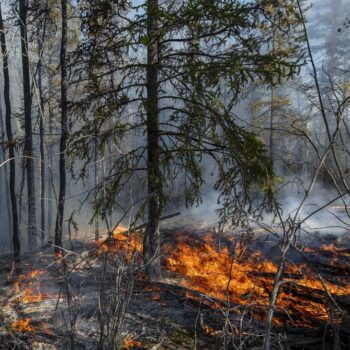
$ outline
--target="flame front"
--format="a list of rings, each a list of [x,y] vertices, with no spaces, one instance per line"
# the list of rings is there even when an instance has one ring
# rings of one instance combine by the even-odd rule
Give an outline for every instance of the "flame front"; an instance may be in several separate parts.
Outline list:
[[[228,247],[223,247],[220,251],[216,247],[213,235],[208,235],[196,241],[184,234],[178,234],[176,238],[177,242],[175,248],[173,244],[164,245],[163,249],[166,257],[165,262],[166,269],[176,274],[183,286],[216,299],[243,307],[249,306],[256,319],[264,320],[270,300],[270,295],[273,288],[275,275],[277,271],[278,265],[264,257],[260,251],[245,251],[241,245],[237,244],[234,252],[230,253]],[[276,325],[282,325],[288,314],[291,318],[288,322],[296,326],[313,326],[312,320],[336,322],[327,293],[336,296],[346,296],[350,295],[348,287],[349,281],[342,280],[340,277],[332,276],[332,281],[321,280],[310,267],[305,264],[296,264],[288,263],[285,267],[277,303],[277,315],[274,321]],[[141,236],[133,234],[128,235],[126,227],[120,227],[114,233],[110,240],[100,240],[98,254],[108,251],[113,254],[123,255],[129,262],[136,252],[142,254],[142,241]],[[350,253],[333,245],[329,245],[318,248],[306,248],[303,252],[309,254],[324,255],[330,266],[341,267],[344,271],[348,271],[350,262]],[[158,297],[154,292],[152,299],[157,301]]]
[[[215,298],[240,305],[254,304],[256,310],[260,310],[254,315],[258,318],[262,318],[269,303],[269,295],[273,288],[274,276],[277,270],[277,264],[265,259],[259,251],[249,254],[232,254],[240,258],[232,258],[227,247],[217,250],[211,236],[207,236],[203,245],[194,247],[187,242],[179,242],[175,249],[169,250],[169,256],[166,260],[166,266],[168,270],[178,273],[185,278],[181,281],[182,285]],[[279,309],[283,309],[293,316],[292,324],[310,325],[310,319],[315,319],[327,321],[331,317],[324,291],[324,285],[313,273],[311,269],[304,265],[299,266],[288,264],[285,270],[287,277],[283,278],[285,288],[281,288],[277,303]],[[329,282],[324,282],[328,292],[334,295],[350,295],[349,290],[347,286],[340,285]],[[279,324],[280,322],[277,318],[274,323]],[[293,285],[293,293],[291,290]]]

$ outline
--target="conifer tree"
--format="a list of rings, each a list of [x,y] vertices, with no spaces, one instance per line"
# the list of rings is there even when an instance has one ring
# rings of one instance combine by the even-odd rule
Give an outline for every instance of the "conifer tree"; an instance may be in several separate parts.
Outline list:
[[[270,160],[262,142],[235,122],[234,107],[248,83],[254,80],[270,84],[276,80],[293,76],[301,63],[297,47],[291,44],[288,50],[268,50],[265,34],[260,28],[271,26],[271,18],[262,1],[243,3],[239,1],[208,1],[190,0],[182,2],[160,2],[152,0],[136,5],[121,1],[102,1],[87,1],[82,14],[83,39],[75,57],[75,81],[85,88],[83,97],[75,103],[75,111],[84,125],[72,137],[70,144],[72,153],[90,162],[96,129],[100,138],[98,148],[102,153],[107,143],[112,139],[118,151],[103,187],[103,193],[95,203],[96,214],[103,216],[114,207],[118,194],[129,180],[136,176],[141,177],[145,191],[139,193],[141,215],[146,210],[147,226],[144,243],[145,265],[150,276],[158,277],[160,269],[160,246],[159,219],[165,208],[173,184],[180,175],[185,181],[184,195],[189,206],[201,201],[201,189],[204,179],[200,164],[203,159],[212,159],[216,164],[217,177],[215,189],[221,193],[222,218],[236,224],[243,221],[242,208],[252,208],[250,190],[257,185],[264,193],[266,198],[271,199],[273,187],[273,173]],[[283,30],[288,31],[295,22],[289,19],[294,13],[293,2],[269,1],[275,8]],[[138,136],[136,144],[127,141]],[[225,95],[222,87],[225,83]]]
[[[0,6],[0,38],[3,63],[4,89],[5,111],[5,118],[6,130],[8,153],[10,161],[10,172],[9,187],[11,203],[12,221],[12,239],[14,258],[18,263],[20,259],[21,245],[19,237],[19,230],[18,215],[16,193],[16,174],[15,151],[15,144],[11,119],[12,117],[12,111],[10,93],[10,83],[9,66],[7,45],[6,41],[6,37],[1,5]]]
[[[23,93],[24,115],[24,125],[25,137],[24,148],[25,164],[27,184],[28,212],[28,243],[30,251],[34,251],[37,245],[36,212],[35,189],[34,163],[33,144],[32,115],[32,96],[31,89],[30,66],[29,58],[28,35],[27,21],[28,5],[25,0],[19,0],[19,23],[21,39],[22,70],[23,78]]]

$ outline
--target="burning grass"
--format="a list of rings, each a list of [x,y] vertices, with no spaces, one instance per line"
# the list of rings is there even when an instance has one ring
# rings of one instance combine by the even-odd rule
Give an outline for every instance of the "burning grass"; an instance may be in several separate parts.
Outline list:
[[[128,234],[128,229],[124,226],[119,226],[114,232],[110,239],[101,239],[97,242],[98,248],[97,255],[101,255],[104,253],[108,252],[111,254],[116,254],[123,255],[129,262],[136,252],[137,253],[142,254],[143,249],[141,236],[133,234]]]
[[[237,248],[232,255],[226,246],[220,250],[217,249],[212,235],[207,235],[202,245],[194,246],[187,242],[178,242],[175,249],[169,250],[169,255],[166,261],[166,268],[182,277],[181,284],[189,288],[221,300],[240,305],[255,305],[256,312],[253,312],[257,318],[263,318],[269,302],[270,293],[273,287],[274,279],[278,266],[264,257],[259,251],[240,253],[241,247]],[[321,320],[327,322],[333,318],[324,288],[333,295],[340,296],[346,296],[350,294],[347,284],[341,285],[326,281],[323,283],[306,264],[297,265],[289,263],[286,267],[277,304],[280,309],[291,317],[290,323],[294,325],[311,326],[313,320]],[[276,317],[275,324],[283,324],[282,320]]]
[[[11,328],[13,331],[22,332],[22,333],[27,332],[35,332],[35,328],[32,324],[31,326],[31,319],[29,318],[25,318],[14,322],[11,324]]]
[[[191,300],[198,299],[198,292],[207,296],[209,306],[216,308],[228,305],[238,316],[247,310],[257,320],[264,320],[278,266],[276,262],[266,257],[260,250],[225,240],[219,250],[216,236],[212,234],[205,235],[194,233],[189,234],[172,232],[167,237],[167,243],[163,244],[164,266],[168,272],[166,277],[173,277],[177,284],[189,289],[188,296]],[[323,274],[323,282],[308,265],[294,262],[287,264],[281,281],[281,285],[274,322],[277,327],[287,324],[299,327],[315,327],[316,322],[330,323],[341,323],[341,318],[335,315],[328,293],[335,297],[348,297],[350,293],[347,286],[350,282],[350,273],[332,277],[332,271],[342,265],[342,271],[349,271],[350,261],[350,252],[333,245],[316,248],[306,248],[303,253],[310,257],[323,257],[330,272]],[[97,242],[97,258],[107,252],[122,258],[125,262],[135,261],[133,257],[142,255],[142,235],[129,233],[124,226],[115,231],[112,237]],[[46,289],[47,275],[46,270],[33,270],[29,273],[18,277],[14,285],[20,303],[26,304],[40,302],[54,296]],[[12,323],[11,328],[18,332],[36,332],[29,317]],[[156,286],[146,287],[150,299],[162,305],[162,295]],[[139,342],[127,337],[123,341],[124,348],[129,349],[140,347]],[[217,329],[204,324],[204,333],[216,335]]]
[[[259,251],[245,251],[238,243],[233,251],[229,251],[228,246],[224,246],[219,250],[212,234],[205,235],[195,242],[188,236],[182,233],[177,235],[176,244],[169,244],[164,246],[165,264],[166,269],[176,275],[180,284],[185,287],[232,305],[250,306],[255,318],[261,319],[265,317],[274,281],[275,274],[278,267],[276,263],[268,259]],[[350,296],[348,286],[350,281],[344,279],[321,280],[307,264],[296,264],[288,263],[285,270],[277,303],[278,309],[276,313],[275,325],[282,325],[287,322],[295,326],[311,327],[315,320],[327,322],[335,321],[328,293],[334,296]],[[114,254],[120,254],[122,251],[129,261],[135,252],[142,254],[142,241],[140,236],[126,233],[126,229],[122,227],[115,232],[109,243],[105,240],[99,242],[99,254],[108,250]],[[330,267],[341,264],[347,268],[350,266],[350,256],[347,252],[343,254],[340,248],[333,246],[323,246],[318,249],[304,250],[308,254],[328,254]]]
[[[21,274],[15,282],[14,287],[16,293],[22,293],[19,299],[19,301],[25,304],[30,303],[40,302],[48,298],[50,295],[42,290],[42,284],[40,278],[46,274],[46,271],[42,270],[35,269],[35,270],[30,271],[28,275]]]

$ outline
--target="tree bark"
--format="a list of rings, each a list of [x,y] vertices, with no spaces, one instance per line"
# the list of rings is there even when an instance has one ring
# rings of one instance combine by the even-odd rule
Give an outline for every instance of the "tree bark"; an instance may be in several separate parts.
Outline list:
[[[23,227],[22,226],[23,220],[23,193],[25,185],[26,176],[26,172],[25,163],[23,160],[21,163],[21,176],[19,192],[18,206],[18,210],[19,228]]]
[[[271,93],[270,100],[271,98],[270,105],[270,132],[269,149],[269,153],[271,160],[273,163],[273,165],[275,165],[275,161],[274,156],[275,156],[274,143],[274,129],[275,105],[275,88],[273,84],[272,83],[271,89]]]
[[[2,204],[5,209],[2,214],[3,214],[2,220],[5,224],[5,219],[8,227],[8,232],[12,232],[12,224],[11,210],[10,197],[8,181],[8,167],[4,165],[0,171],[2,172],[2,176],[4,180],[1,184],[1,196]],[[0,107],[0,135],[1,149],[0,158],[1,158],[0,162],[3,163],[6,159],[6,152],[5,133],[5,129],[4,125],[3,114],[1,106]],[[8,249],[12,244],[8,244],[10,241],[10,236],[8,241],[4,242]]]
[[[53,199],[54,201],[53,190],[53,147],[54,149],[52,136],[53,132],[53,112],[50,100],[48,102],[48,127],[49,131],[48,142],[48,148],[47,161],[51,170],[47,173],[47,195],[48,199],[47,218],[47,230],[49,235],[51,236],[53,225]],[[53,94],[52,77],[53,76],[49,75],[48,80],[48,85],[50,99]],[[51,65],[51,60],[50,63]]]
[[[60,56],[61,78],[61,131],[60,146],[59,169],[59,193],[57,213],[56,217],[55,236],[55,246],[56,244],[55,252],[59,254],[62,244],[62,229],[63,225],[64,211],[66,188],[66,163],[65,158],[67,135],[67,85],[66,87],[67,79],[66,54],[67,46],[67,0],[61,0],[61,18],[62,22],[61,43]]]
[[[162,210],[162,191],[160,165],[159,126],[158,97],[158,81],[157,77],[158,69],[158,52],[157,23],[158,0],[148,0],[147,5],[147,27],[149,43],[147,49],[147,70],[146,74],[147,96],[146,104],[147,114],[147,169],[148,191],[148,219],[147,226],[144,238],[144,262],[146,267],[146,271],[151,279],[157,279],[160,275],[160,237],[159,222]]]
[[[38,39],[38,75],[38,85],[40,105],[39,110],[39,123],[40,145],[40,194],[41,192],[40,201],[40,229],[41,245],[43,245],[45,241],[45,233],[46,229],[45,224],[45,183],[46,179],[45,158],[45,154],[44,135],[45,131],[44,126],[44,102],[43,98],[42,77],[42,56],[44,33],[42,37]],[[45,34],[45,28],[44,31]]]
[[[94,150],[94,187],[95,185],[94,198],[96,202],[97,196],[97,192],[98,174],[98,167],[97,163],[98,159],[98,154],[97,139],[98,135],[96,129],[95,131]],[[95,240],[98,241],[99,239],[99,219],[97,214],[95,217]]]
[[[1,4],[0,6],[0,35],[1,47],[3,58],[4,89],[5,109],[5,115],[6,133],[7,137],[8,147],[10,162],[10,177],[9,184],[11,204],[12,218],[12,239],[14,258],[15,262],[19,262],[20,258],[20,248],[21,250],[19,235],[18,213],[17,208],[16,196],[15,187],[16,173],[15,154],[11,120],[12,111],[11,111],[10,88],[10,82],[8,66],[7,46],[2,15]]]
[[[30,74],[28,49],[27,26],[27,8],[25,0],[19,0],[19,11],[21,42],[22,63],[23,81],[24,111],[24,122],[25,136],[24,151],[27,180],[28,211],[28,242],[30,251],[34,251],[37,245],[36,224],[35,190],[34,166],[33,155],[32,123],[32,115],[31,111],[32,107],[32,102],[30,80]]]
[[[274,129],[275,109],[275,87],[273,82],[271,85],[270,106],[270,132],[269,149],[269,153],[273,166],[274,168],[275,166],[275,153],[274,146],[275,148],[274,141]],[[272,36],[272,52],[276,51],[275,50],[275,42],[276,38],[275,35],[275,29],[273,29]]]

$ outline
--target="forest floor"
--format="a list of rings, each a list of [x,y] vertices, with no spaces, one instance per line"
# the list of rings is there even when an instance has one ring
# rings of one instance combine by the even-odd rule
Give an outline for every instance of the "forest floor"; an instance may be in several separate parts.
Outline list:
[[[61,266],[56,265],[52,249],[46,249],[33,259],[27,256],[22,258],[20,271],[9,281],[8,277],[11,273],[11,265],[7,259],[1,261],[0,318],[0,350],[16,349],[51,350],[70,349],[71,320],[76,317],[74,324],[75,343],[73,349],[97,349],[98,333],[100,325],[97,314],[99,295],[99,282],[95,279],[101,272],[101,265],[92,259],[71,271],[68,284]],[[142,278],[133,280],[132,295],[119,329],[120,349],[175,349],[220,349],[220,338],[207,333],[203,320],[204,315],[213,316],[209,307],[201,306],[198,301],[187,298],[185,289],[170,283],[159,282],[151,283]],[[87,248],[81,241],[75,241],[75,251],[82,253]],[[114,273],[109,271],[106,277],[106,285],[113,285]],[[71,293],[71,307],[67,306],[67,286]]]
[[[231,323],[222,302],[189,287],[184,286],[174,273],[168,272],[157,282],[146,281],[142,272],[137,272],[137,254],[133,256],[134,261],[130,263],[128,253],[123,257],[129,262],[119,269],[120,260],[113,261],[105,268],[102,257],[96,250],[96,245],[76,239],[71,247],[71,242],[66,242],[66,264],[58,263],[50,246],[42,250],[34,256],[23,255],[20,271],[14,274],[10,259],[1,259],[0,306],[0,350],[14,349],[53,350],[70,349],[70,337],[74,333],[74,349],[97,349],[101,325],[113,324],[119,336],[118,349],[184,350],[189,349],[223,349],[226,341],[226,348],[240,337],[244,344],[241,349],[258,349],[264,329],[263,323],[248,316],[248,320],[241,318],[241,331],[231,328],[237,326]],[[324,349],[350,349],[350,295],[342,295],[337,299],[344,311],[337,325],[321,320],[312,320],[312,326],[302,327],[287,326],[274,337],[276,349],[318,349],[324,345]],[[330,253],[326,251],[319,254],[324,264],[322,271],[330,276],[335,273],[346,277],[350,275],[350,265],[346,265],[340,271],[338,266],[325,263]],[[180,229],[169,229],[164,242],[164,246],[174,243]],[[188,236],[193,241],[193,251],[198,244],[197,233]],[[265,242],[258,240],[253,243],[255,249],[266,246]],[[350,251],[340,250],[346,259],[346,264],[350,262]],[[242,323],[249,323],[249,330],[255,333],[248,334]],[[272,244],[270,254],[278,256],[276,249]],[[271,278],[263,270],[264,278]],[[232,339],[231,333],[236,333],[236,339]],[[314,296],[308,295],[310,299],[317,300]],[[128,271],[133,262],[135,267]],[[133,242],[133,248],[137,247],[137,243]],[[215,264],[213,255],[211,264]],[[315,253],[310,249],[310,256]],[[190,232],[194,228],[186,228]],[[103,317],[99,317],[99,310]]]

